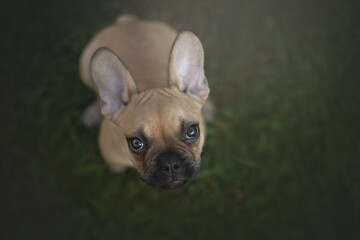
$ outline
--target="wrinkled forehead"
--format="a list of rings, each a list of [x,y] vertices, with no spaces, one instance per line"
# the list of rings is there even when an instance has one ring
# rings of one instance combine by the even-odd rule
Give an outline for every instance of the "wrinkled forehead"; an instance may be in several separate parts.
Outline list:
[[[201,105],[180,91],[171,90],[166,88],[166,89],[149,90],[136,96],[126,108],[124,114],[124,118],[121,124],[126,134],[134,134],[141,129],[146,135],[150,135],[156,137],[166,137],[166,135],[173,135],[181,126],[185,122],[198,122],[201,115]]]

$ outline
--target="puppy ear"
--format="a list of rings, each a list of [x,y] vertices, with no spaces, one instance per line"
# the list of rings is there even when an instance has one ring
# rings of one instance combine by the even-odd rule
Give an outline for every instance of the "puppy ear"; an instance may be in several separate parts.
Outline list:
[[[193,33],[189,32],[180,32],[176,38],[170,55],[169,66],[169,85],[171,86],[175,85],[182,91],[199,101],[199,102],[204,103],[210,91],[208,85],[204,72],[204,53],[202,45],[199,39]]]
[[[127,68],[117,56],[107,48],[103,47],[96,50],[91,60],[91,73],[98,89],[101,101],[101,112],[107,119],[113,120],[115,116],[129,101],[132,94],[138,92],[136,85],[130,73]]]

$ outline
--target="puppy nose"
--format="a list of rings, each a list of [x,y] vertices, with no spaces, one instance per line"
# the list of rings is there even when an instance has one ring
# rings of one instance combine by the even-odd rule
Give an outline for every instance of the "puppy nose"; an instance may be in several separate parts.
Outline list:
[[[174,153],[167,153],[160,155],[157,162],[159,169],[159,170],[165,174],[170,174],[178,172],[181,169],[182,165],[182,160],[180,156],[178,154]]]

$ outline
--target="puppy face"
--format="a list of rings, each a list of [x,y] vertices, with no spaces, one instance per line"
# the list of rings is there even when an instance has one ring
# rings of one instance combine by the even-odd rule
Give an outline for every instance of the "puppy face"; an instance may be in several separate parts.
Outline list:
[[[205,130],[204,122],[201,113],[201,105],[175,87],[168,88],[149,90],[132,97],[131,101],[116,122],[121,129],[127,139],[129,151],[131,152],[133,164],[137,169],[142,180],[152,186],[167,189],[173,189],[181,187],[194,177],[199,170],[201,161],[200,156],[202,147],[204,142]]]
[[[203,70],[203,63],[204,59],[202,46],[199,40],[193,33],[183,32],[178,35],[171,52],[169,64],[169,86],[164,88],[153,88],[140,93],[131,74],[121,60],[108,49],[100,48],[95,52],[91,62],[92,75],[98,89],[102,103],[101,110],[104,116],[115,123],[126,139],[133,163],[143,180],[150,185],[166,189],[175,189],[183,186],[189,180],[195,176],[200,166],[200,155],[204,141],[205,131],[204,121],[201,115],[201,109],[209,93],[208,85]]]

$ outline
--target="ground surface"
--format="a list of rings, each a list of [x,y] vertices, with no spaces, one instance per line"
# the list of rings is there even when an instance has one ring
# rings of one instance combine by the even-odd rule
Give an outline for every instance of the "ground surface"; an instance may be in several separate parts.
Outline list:
[[[358,1],[231,0],[133,1],[106,0],[52,1],[7,1],[2,1],[0,10],[1,26],[1,79],[0,98],[1,102],[0,221],[2,239],[269,239],[359,239],[360,207],[360,93],[360,25]],[[209,125],[208,138],[203,154],[203,168],[198,178],[179,191],[163,191],[152,189],[141,182],[134,170],[129,170],[123,175],[112,175],[101,160],[97,147],[97,129],[84,129],[79,122],[82,112],[94,95],[80,82],[78,75],[78,60],[81,50],[94,33],[114,20],[118,14],[136,14],[142,18],[166,21],[180,30],[190,30],[196,33],[203,42],[206,56],[206,72],[212,92],[211,96],[217,106],[216,120]]]

